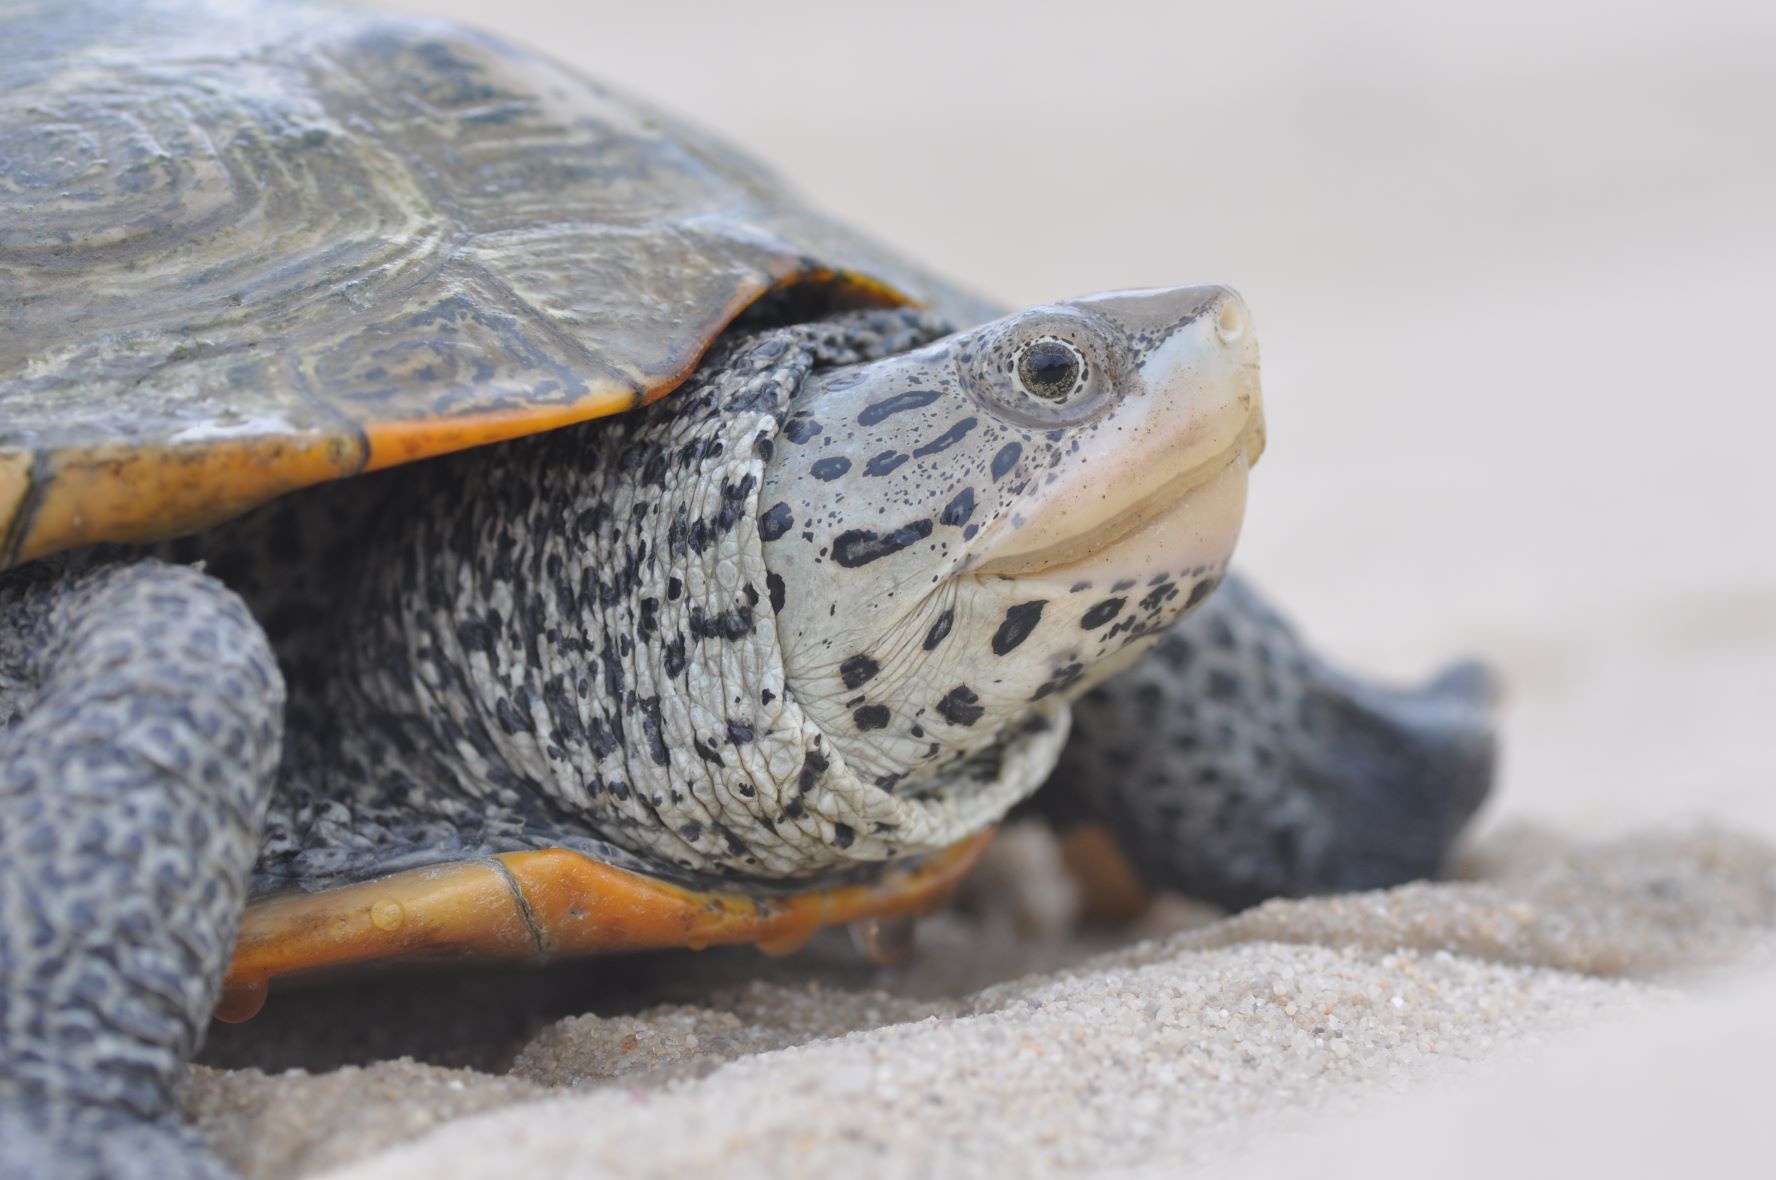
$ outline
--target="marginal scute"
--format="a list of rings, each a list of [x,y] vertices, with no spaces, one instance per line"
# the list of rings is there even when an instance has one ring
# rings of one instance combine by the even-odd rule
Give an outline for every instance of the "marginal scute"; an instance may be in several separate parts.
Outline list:
[[[293,892],[255,902],[246,913],[216,1016],[237,1023],[261,1010],[274,980],[375,962],[444,963],[467,960],[535,964],[575,955],[753,941],[769,953],[798,946],[819,927],[855,921],[919,916],[939,906],[984,852],[994,833],[989,829],[916,863],[895,867],[875,881],[770,897],[690,890],[613,867],[567,849],[550,849],[409,872],[317,894]]]

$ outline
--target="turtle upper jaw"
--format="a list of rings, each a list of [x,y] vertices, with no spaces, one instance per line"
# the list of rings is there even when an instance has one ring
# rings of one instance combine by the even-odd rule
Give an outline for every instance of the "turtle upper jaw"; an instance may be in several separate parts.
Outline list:
[[[1235,292],[1216,287],[1184,321],[1172,327],[1140,358],[1140,390],[1103,421],[1072,459],[990,543],[971,572],[978,576],[1094,582],[1223,565],[1232,551],[1244,514],[1247,472],[1265,448],[1265,427],[1255,338],[1245,306]],[[1163,293],[1138,292],[1098,297],[1106,314],[1138,324]]]

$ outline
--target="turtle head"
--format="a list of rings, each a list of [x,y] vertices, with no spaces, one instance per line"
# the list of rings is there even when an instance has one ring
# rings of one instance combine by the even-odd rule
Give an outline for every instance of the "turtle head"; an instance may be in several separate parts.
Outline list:
[[[947,768],[997,743],[1009,723],[1076,695],[1125,662],[1213,589],[1231,555],[1243,516],[1247,470],[1264,446],[1255,336],[1244,303],[1228,288],[1195,287],[1113,293],[1028,310],[884,360],[817,372],[798,392],[761,489],[761,528],[789,690],[854,768],[880,785],[909,792],[944,780]]]

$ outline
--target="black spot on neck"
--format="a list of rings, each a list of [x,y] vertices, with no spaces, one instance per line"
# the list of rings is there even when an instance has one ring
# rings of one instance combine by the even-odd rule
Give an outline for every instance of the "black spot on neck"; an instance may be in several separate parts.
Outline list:
[[[760,517],[759,528],[761,539],[768,542],[778,539],[790,530],[794,524],[793,514],[787,503],[781,501],[771,507]]]
[[[1003,656],[1022,644],[1035,629],[1041,618],[1047,600],[1036,600],[1011,606],[991,641],[991,647],[995,655]]]
[[[842,456],[830,456],[816,461],[811,468],[812,473],[818,480],[829,481],[841,477],[851,469],[852,463],[850,459]]]
[[[953,625],[954,617],[953,609],[946,608],[929,630],[923,644],[923,650],[929,652],[936,648],[949,634]]]
[[[952,724],[971,728],[984,714],[985,710],[979,703],[978,695],[966,685],[959,685],[952,689],[937,703],[936,710],[939,715]]]
[[[832,548],[833,559],[844,568],[856,568],[897,552],[928,537],[934,528],[930,519],[923,519],[906,524],[886,534],[860,529],[848,530],[835,538]]]
[[[891,713],[888,707],[880,704],[860,706],[853,713],[853,721],[859,731],[873,731],[885,728],[891,720]]]
[[[1126,600],[1120,596],[1103,601],[1091,608],[1081,618],[1081,628],[1088,630],[1096,629],[1116,617],[1122,609]]]
[[[805,756],[804,763],[798,775],[798,789],[801,794],[805,794],[812,790],[829,766],[829,760],[818,750],[810,749]]]
[[[841,663],[839,670],[843,684],[848,689],[856,689],[874,677],[879,671],[879,664],[868,655],[859,653]]]

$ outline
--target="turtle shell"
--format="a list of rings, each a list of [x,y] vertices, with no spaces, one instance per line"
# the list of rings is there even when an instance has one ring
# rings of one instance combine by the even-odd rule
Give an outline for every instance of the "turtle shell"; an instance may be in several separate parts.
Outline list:
[[[537,55],[451,25],[306,3],[211,0],[0,0],[0,568],[82,543],[157,539],[206,527],[294,488],[623,411],[663,395],[686,377],[718,332],[764,294],[795,289],[828,304],[921,302],[963,323],[983,318],[985,307],[799,204],[768,172],[717,141]]]

